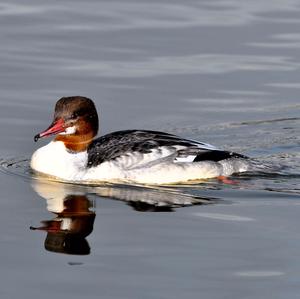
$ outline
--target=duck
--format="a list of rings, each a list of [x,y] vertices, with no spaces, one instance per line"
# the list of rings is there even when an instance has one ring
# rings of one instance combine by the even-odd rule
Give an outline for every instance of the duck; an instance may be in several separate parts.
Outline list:
[[[48,144],[37,149],[33,154],[30,161],[30,167],[35,172],[61,181],[81,183],[120,182],[125,183],[159,185],[184,183],[215,178],[226,178],[233,174],[247,171],[249,167],[248,157],[238,153],[220,149],[210,144],[180,137],[173,134],[151,130],[123,130],[110,133],[96,138],[99,127],[99,120],[96,106],[92,100],[83,96],[73,96],[69,97],[63,97],[57,101],[55,106],[53,120],[49,127],[34,136],[34,142],[46,137],[55,136]]]

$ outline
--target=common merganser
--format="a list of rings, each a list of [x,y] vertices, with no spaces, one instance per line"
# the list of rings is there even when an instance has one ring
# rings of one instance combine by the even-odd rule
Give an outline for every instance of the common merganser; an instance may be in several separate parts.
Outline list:
[[[94,139],[98,131],[98,116],[95,105],[91,99],[80,96],[62,97],[56,103],[53,122],[47,129],[34,137],[35,141],[48,136],[56,135],[53,141],[35,151],[32,156],[30,165],[33,170],[64,181],[87,183],[96,182],[114,182],[119,181],[123,182],[149,184],[168,184],[219,177],[225,177],[235,173],[247,171],[249,164],[246,156],[237,153],[221,150],[209,144],[182,138],[175,135],[162,132],[146,130],[126,130],[114,132]]]

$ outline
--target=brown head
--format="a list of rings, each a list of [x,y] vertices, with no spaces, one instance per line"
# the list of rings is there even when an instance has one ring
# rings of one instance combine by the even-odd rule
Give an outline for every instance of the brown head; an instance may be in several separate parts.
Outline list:
[[[54,117],[53,121],[48,129],[36,135],[34,138],[35,142],[40,138],[56,135],[55,141],[62,141],[69,150],[78,152],[86,150],[89,145],[97,134],[98,130],[98,115],[93,101],[88,98],[79,96],[75,96],[71,97],[64,97],[57,101],[55,108]]]

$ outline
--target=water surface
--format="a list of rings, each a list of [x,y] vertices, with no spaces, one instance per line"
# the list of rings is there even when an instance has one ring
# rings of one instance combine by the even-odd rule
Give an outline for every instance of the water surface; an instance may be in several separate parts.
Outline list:
[[[0,73],[1,199],[1,285],[0,298],[36,297],[96,298],[297,298],[299,290],[300,265],[297,258],[300,250],[299,219],[299,183],[300,75],[299,34],[300,0],[274,1],[150,1],[25,1],[0,1]],[[270,167],[270,171],[232,177],[238,184],[228,185],[212,180],[192,185],[153,188],[138,186],[76,186],[38,180],[28,170],[28,160],[32,152],[47,141],[35,144],[32,137],[50,124],[55,101],[61,96],[84,95],[94,99],[100,113],[101,133],[124,129],[145,129],[164,130],[248,155]]]

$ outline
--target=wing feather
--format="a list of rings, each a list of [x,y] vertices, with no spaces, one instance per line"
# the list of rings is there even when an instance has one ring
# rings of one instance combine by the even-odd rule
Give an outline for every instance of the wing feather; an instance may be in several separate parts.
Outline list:
[[[210,156],[212,160],[230,157],[229,152],[222,151],[211,145],[192,140],[182,138],[175,135],[157,131],[135,130],[127,130],[125,131],[118,131],[100,137],[92,142],[88,149],[88,167],[94,167],[106,161],[119,160],[126,160],[129,167],[143,165],[146,163],[159,163],[163,159],[171,159],[175,162],[188,162],[206,160],[210,153],[214,152]]]

